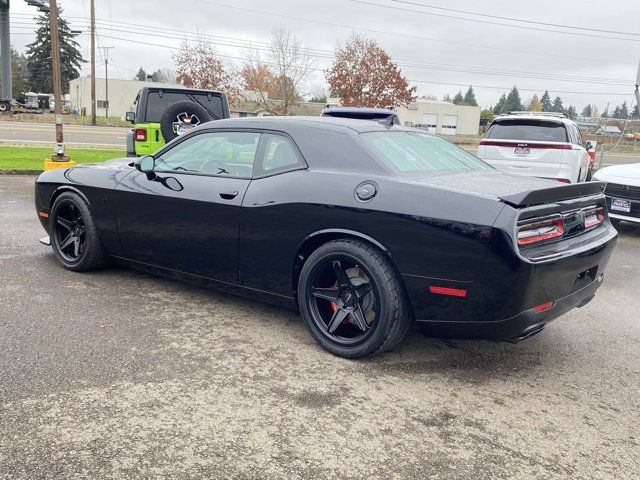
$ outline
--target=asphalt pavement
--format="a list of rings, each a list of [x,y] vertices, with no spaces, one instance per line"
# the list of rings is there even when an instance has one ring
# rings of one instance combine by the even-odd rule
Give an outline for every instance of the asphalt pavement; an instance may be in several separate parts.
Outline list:
[[[64,125],[63,129],[65,142],[71,144],[86,146],[126,146],[126,135],[130,128],[116,127],[105,127],[77,125]],[[36,123],[27,123],[11,121],[0,121],[0,142],[10,142],[36,145],[41,144],[50,145],[55,142],[55,128],[54,124]]]
[[[430,339],[416,332],[396,349],[371,359],[352,361],[331,356],[315,344],[294,312],[117,267],[83,274],[66,271],[57,264],[49,248],[37,243],[43,233],[33,208],[33,177],[0,176],[0,478],[391,478],[492,479],[513,478],[632,479],[640,476],[640,228],[623,227],[603,285],[593,302],[553,322],[540,334],[518,344]]]

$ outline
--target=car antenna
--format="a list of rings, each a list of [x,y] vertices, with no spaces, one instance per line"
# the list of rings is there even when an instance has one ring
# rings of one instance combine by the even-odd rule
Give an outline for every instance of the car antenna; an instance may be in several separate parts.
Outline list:
[[[386,117],[379,120],[377,122],[385,126],[391,127],[393,124],[394,117],[396,116],[395,114],[391,114]]]

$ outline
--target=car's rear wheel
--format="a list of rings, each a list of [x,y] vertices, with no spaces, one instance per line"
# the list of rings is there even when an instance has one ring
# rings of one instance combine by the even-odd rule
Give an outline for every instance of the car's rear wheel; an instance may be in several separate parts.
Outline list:
[[[325,349],[338,356],[354,358],[370,355],[391,348],[403,339],[410,327],[411,316],[400,277],[383,253],[369,244],[357,240],[345,239],[327,242],[312,253],[303,265],[298,284],[298,300],[302,316],[312,336]]]
[[[77,271],[85,271],[99,268],[103,266],[107,258],[107,254],[100,241],[98,231],[92,214],[85,200],[75,193],[65,192],[56,198],[51,210],[49,228],[51,244],[57,260],[67,269]]]

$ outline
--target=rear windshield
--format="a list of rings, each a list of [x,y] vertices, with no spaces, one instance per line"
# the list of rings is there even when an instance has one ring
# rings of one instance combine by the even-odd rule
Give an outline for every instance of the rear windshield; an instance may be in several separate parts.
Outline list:
[[[390,170],[400,173],[421,173],[445,170],[467,170],[488,169],[493,168],[473,155],[443,139],[431,135],[415,132],[385,132],[362,133],[360,137],[378,159]]]
[[[220,119],[224,118],[222,98],[216,95],[209,95],[201,93],[196,94],[192,93],[163,92],[161,96],[159,91],[149,91],[147,99],[145,122],[159,122],[164,111],[171,105],[178,102],[187,101],[196,102],[205,108],[211,115],[213,119]]]
[[[516,119],[514,120],[503,120],[499,122],[493,123],[487,132],[485,138],[493,139],[514,140],[539,141],[552,142],[567,142],[567,133],[563,124],[541,120],[532,120]]]

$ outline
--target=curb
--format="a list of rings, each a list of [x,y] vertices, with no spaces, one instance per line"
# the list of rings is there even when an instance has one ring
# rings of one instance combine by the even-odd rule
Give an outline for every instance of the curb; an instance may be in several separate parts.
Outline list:
[[[42,171],[44,170],[31,170],[9,169],[0,169],[0,175],[38,175],[44,172]]]

